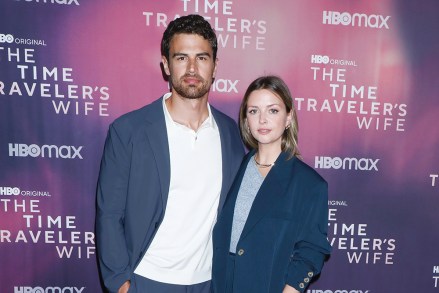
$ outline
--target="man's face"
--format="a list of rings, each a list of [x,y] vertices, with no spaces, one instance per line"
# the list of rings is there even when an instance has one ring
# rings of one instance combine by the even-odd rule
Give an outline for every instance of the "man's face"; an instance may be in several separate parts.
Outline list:
[[[175,34],[171,40],[170,44],[169,61],[162,55],[162,60],[166,74],[170,77],[171,86],[175,92],[183,98],[194,99],[198,99],[207,95],[216,72],[217,60],[213,60],[213,52],[209,42],[199,35],[193,34]]]

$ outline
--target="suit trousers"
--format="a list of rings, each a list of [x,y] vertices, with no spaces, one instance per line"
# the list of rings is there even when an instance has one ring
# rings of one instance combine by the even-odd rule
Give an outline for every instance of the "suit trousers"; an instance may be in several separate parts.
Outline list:
[[[133,278],[131,280],[131,284],[128,293],[210,293],[211,285],[211,280],[202,283],[190,285],[184,285],[172,284],[164,283],[145,278],[137,274],[133,274]]]

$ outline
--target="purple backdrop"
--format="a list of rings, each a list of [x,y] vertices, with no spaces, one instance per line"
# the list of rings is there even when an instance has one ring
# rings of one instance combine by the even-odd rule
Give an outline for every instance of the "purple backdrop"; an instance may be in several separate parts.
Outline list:
[[[436,55],[439,50],[439,2],[432,0],[418,2],[405,0],[364,1],[334,0],[325,1],[257,0],[228,1],[206,0],[131,1],[77,0],[3,0],[0,4],[0,234],[1,292],[102,292],[97,268],[94,238],[95,190],[100,158],[108,125],[120,115],[155,100],[168,90],[160,69],[160,39],[167,23],[179,15],[198,13],[206,17],[216,29],[219,40],[219,69],[209,102],[236,119],[240,100],[248,84],[260,74],[278,74],[290,85],[298,112],[300,129],[299,140],[304,160],[320,172],[330,184],[330,239],[334,250],[319,279],[310,286],[308,293],[337,293],[439,292],[439,236],[437,232],[439,197],[439,133],[436,128],[439,111],[439,60]]]

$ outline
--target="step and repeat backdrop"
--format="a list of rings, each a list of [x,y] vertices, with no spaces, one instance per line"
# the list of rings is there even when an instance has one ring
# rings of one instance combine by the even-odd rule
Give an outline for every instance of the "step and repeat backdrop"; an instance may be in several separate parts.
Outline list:
[[[216,30],[219,44],[219,70],[210,97],[210,103],[237,120],[240,101],[249,83],[261,74],[280,75],[289,84],[299,116],[299,145],[305,161],[323,175],[329,183],[329,240],[333,247],[333,253],[318,280],[311,284],[307,293],[346,293],[439,292],[439,97],[439,3],[435,0],[418,1],[400,0],[275,0],[233,0],[229,1],[209,0],[123,1],[109,0],[1,0],[0,7],[0,292],[28,293],[103,292],[97,267],[94,228],[96,183],[107,126],[120,115],[149,103],[169,91],[160,67],[160,39],[167,24],[178,16],[195,13],[203,15]]]

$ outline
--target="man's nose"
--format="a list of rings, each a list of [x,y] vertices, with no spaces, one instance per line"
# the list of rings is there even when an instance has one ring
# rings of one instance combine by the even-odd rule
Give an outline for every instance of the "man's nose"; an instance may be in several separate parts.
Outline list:
[[[196,60],[194,59],[189,59],[188,64],[188,71],[192,73],[196,72],[197,68]]]

